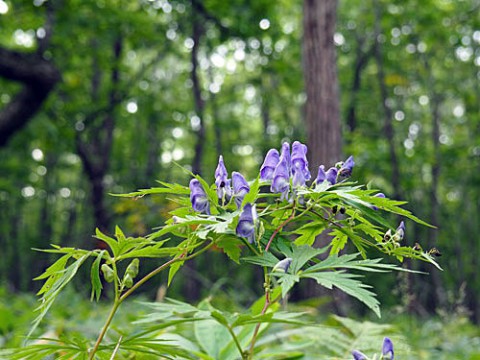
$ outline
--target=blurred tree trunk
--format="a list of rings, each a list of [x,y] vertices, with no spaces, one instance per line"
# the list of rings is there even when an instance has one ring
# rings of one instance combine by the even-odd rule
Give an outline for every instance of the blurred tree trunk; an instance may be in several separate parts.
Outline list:
[[[38,47],[36,53],[23,53],[0,47],[0,76],[8,80],[18,82],[22,84],[22,88],[4,108],[0,112],[0,147],[5,146],[9,140],[16,132],[21,130],[33,117],[39,110],[57,84],[61,79],[61,74],[52,61],[44,58],[43,54],[47,48],[50,40],[54,21],[54,12],[52,2],[46,2],[46,20],[44,25],[45,35],[42,39],[37,39]]]
[[[339,102],[339,89],[336,62],[336,52],[333,37],[335,33],[337,1],[333,0],[318,1],[314,0],[304,0],[303,28],[304,32],[303,39],[304,73],[307,98],[306,105],[306,121],[308,137],[309,156],[312,173],[312,177],[315,177],[319,165],[332,166],[341,159],[342,147],[342,141]],[[344,293],[337,291],[325,292],[317,285],[308,284],[300,288],[300,297],[317,297],[321,295],[332,296],[334,309],[339,314],[345,314],[346,297]],[[316,242],[324,245],[330,241],[330,237],[321,235]]]
[[[339,91],[336,62],[336,53],[333,38],[335,29],[337,1],[333,0],[318,1],[314,0],[304,0],[304,7],[303,24],[304,34],[303,38],[304,72],[307,100],[305,111],[308,138],[309,154],[312,171],[315,175],[319,165],[324,164],[328,167],[333,165],[340,160],[342,143],[339,104]]]
[[[91,201],[94,213],[95,225],[102,231],[108,231],[110,220],[109,214],[104,202],[105,198],[105,192],[104,179],[109,169],[110,161],[110,155],[113,141],[114,119],[114,113],[119,101],[119,65],[122,52],[123,44],[122,38],[120,36],[114,41],[113,48],[113,63],[110,76],[109,107],[101,114],[94,114],[83,123],[85,127],[83,131],[77,132],[76,141],[77,151],[79,155],[91,187]],[[101,80],[101,71],[94,61],[94,74],[92,80],[92,99],[95,101]],[[103,243],[98,242],[97,246],[102,247]]]

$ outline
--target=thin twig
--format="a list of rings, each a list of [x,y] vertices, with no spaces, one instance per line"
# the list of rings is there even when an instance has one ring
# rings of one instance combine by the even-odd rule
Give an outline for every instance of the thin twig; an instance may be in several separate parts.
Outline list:
[[[120,337],[112,354],[110,360],[114,360],[115,356],[118,351],[120,347],[121,341],[123,337],[124,336],[120,336]]]

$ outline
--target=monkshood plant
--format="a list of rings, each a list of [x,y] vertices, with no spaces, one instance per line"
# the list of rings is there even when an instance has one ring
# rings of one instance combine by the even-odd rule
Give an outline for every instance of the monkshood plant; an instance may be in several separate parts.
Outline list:
[[[362,282],[358,272],[384,272],[403,269],[400,265],[383,263],[381,258],[369,258],[369,250],[373,249],[401,263],[404,258],[423,260],[439,267],[432,257],[433,251],[424,251],[419,247],[404,246],[405,222],[393,226],[386,220],[385,213],[391,213],[423,225],[430,226],[400,206],[406,202],[389,199],[377,191],[368,189],[350,180],[354,167],[353,156],[327,169],[321,165],[315,178],[310,173],[307,158],[307,146],[295,140],[292,146],[285,142],[279,151],[272,149],[267,154],[256,179],[247,181],[239,171],[229,175],[221,155],[215,173],[215,182],[211,185],[194,173],[188,187],[180,184],[159,182],[160,186],[123,195],[137,199],[147,195],[167,195],[178,203],[165,224],[146,236],[129,237],[117,226],[113,237],[96,230],[95,237],[106,243],[106,249],[88,250],[55,246],[45,252],[61,255],[37,280],[44,280],[37,317],[30,332],[31,336],[65,286],[71,281],[81,266],[91,260],[91,299],[98,301],[103,289],[102,280],[111,283],[113,304],[95,341],[71,341],[50,339],[57,346],[31,345],[13,355],[18,358],[27,357],[33,359],[61,351],[62,358],[114,359],[133,352],[164,358],[253,359],[257,348],[257,341],[272,323],[288,323],[301,326],[300,314],[280,311],[279,302],[298,283],[305,279],[312,279],[327,289],[338,288],[359,301],[380,317],[379,303],[370,286]],[[159,273],[168,272],[168,286],[185,263],[208,252],[213,247],[222,249],[228,259],[236,263],[262,267],[264,293],[249,310],[239,314],[220,311],[204,302],[197,307],[172,300],[151,305],[154,313],[142,320],[150,329],[133,335],[106,337],[114,317],[125,300],[144,284]],[[206,338],[200,341],[202,350],[187,350],[160,336],[146,340],[144,336],[149,332],[188,322],[196,324],[213,322],[222,327],[228,339],[223,350],[209,351]],[[139,278],[139,268],[146,259],[163,259],[153,271]],[[321,234],[329,243],[320,248],[312,246]],[[339,253],[348,246],[352,253]],[[363,354],[353,353],[358,359]]]

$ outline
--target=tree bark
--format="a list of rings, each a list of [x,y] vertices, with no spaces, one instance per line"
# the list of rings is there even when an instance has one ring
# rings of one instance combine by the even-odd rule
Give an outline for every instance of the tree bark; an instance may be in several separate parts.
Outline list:
[[[340,160],[342,143],[339,104],[339,90],[336,63],[336,52],[333,38],[335,29],[337,0],[304,0],[303,26],[304,32],[303,40],[304,72],[307,100],[305,108],[310,162],[314,175],[319,165],[324,164],[328,167],[333,165]]]
[[[333,39],[335,31],[337,0],[304,0],[303,28],[304,32],[303,39],[304,73],[307,98],[305,112],[308,137],[307,142],[309,149],[309,157],[312,174],[315,178],[319,165],[332,166],[341,159],[342,141],[339,102],[339,89],[336,62],[336,51]],[[340,314],[345,314],[346,295],[339,291],[327,292],[333,299],[332,310]],[[324,290],[316,286],[307,285],[300,288],[300,297],[317,297],[325,294]],[[331,241],[329,236],[323,234],[318,237],[316,242],[321,246]]]
[[[114,111],[119,102],[119,64],[122,52],[123,44],[122,38],[119,36],[115,41],[113,45],[113,64],[110,79],[109,105],[99,124],[94,124],[95,117],[90,118],[88,122],[85,122],[85,128],[82,132],[78,132],[76,138],[77,151],[82,162],[83,166],[91,187],[91,201],[94,214],[95,226],[102,231],[108,231],[110,219],[105,203],[105,192],[104,179],[109,169],[110,161],[110,155],[113,141],[114,119]],[[100,83],[100,69],[94,69],[92,81],[92,98],[97,97],[97,90]],[[98,66],[94,62],[94,67]]]
[[[0,113],[0,147],[5,146],[13,134],[22,129],[37,112],[55,86],[62,79],[60,73],[51,61],[46,60],[39,55],[34,53],[26,54],[4,48],[0,48],[0,76],[8,80],[22,83],[23,87],[13,98]]]

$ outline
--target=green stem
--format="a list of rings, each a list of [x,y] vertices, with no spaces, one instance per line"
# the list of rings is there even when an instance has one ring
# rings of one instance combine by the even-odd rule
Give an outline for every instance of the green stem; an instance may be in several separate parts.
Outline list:
[[[93,360],[96,353],[100,345],[100,344],[104,337],[110,325],[117,310],[121,303],[120,301],[116,299],[114,303],[106,321],[102,329],[92,350],[90,351],[88,359]]]
[[[89,353],[88,360],[93,360],[96,353],[111,323],[116,312],[123,301],[144,283],[171,265],[176,262],[189,260],[199,255],[209,249],[214,243],[212,242],[197,252],[188,256],[184,253],[179,256],[168,261],[152,271],[146,275],[136,283],[128,290],[119,297],[116,295],[114,303],[112,307],[105,323],[99,335],[93,348]]]
[[[280,230],[292,220],[295,216],[296,209],[295,206],[292,210],[292,214],[279,226],[276,228],[274,232],[271,236],[265,248],[265,252],[268,252],[270,246],[273,240]]]
[[[244,357],[244,354],[241,346],[233,330],[230,326],[227,326],[227,329],[231,335],[238,350],[243,360]]]

